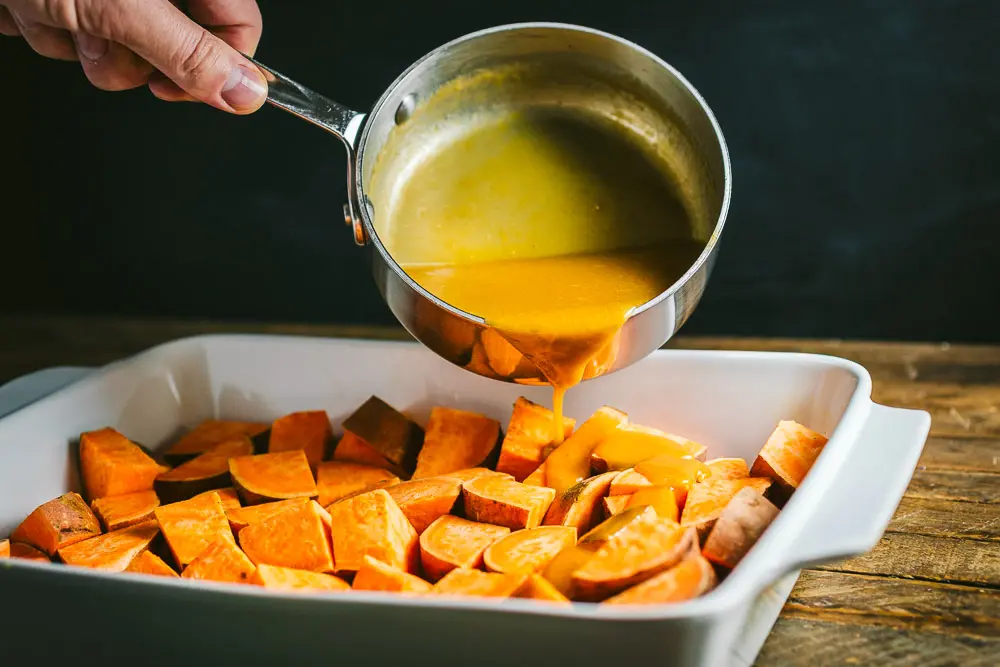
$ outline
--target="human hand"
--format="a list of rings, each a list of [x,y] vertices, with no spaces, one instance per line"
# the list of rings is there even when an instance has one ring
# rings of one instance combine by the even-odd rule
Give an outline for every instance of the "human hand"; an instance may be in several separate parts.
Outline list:
[[[46,57],[64,60],[79,60],[87,77],[96,87],[106,90],[125,90],[148,84],[155,97],[169,101],[198,100],[225,111],[242,114],[256,111],[265,101],[267,86],[260,72],[237,51],[253,55],[260,37],[263,19],[254,0],[0,0],[0,34],[23,37],[36,52]]]

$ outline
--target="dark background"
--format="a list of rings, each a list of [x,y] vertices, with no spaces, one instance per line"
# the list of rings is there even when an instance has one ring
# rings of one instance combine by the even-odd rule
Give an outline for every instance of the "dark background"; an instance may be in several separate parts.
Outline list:
[[[639,42],[679,68],[705,96],[724,128],[734,163],[734,199],[720,259],[704,299],[684,333],[1000,341],[1000,159],[1000,3],[918,0],[737,2],[564,1],[416,2],[263,0],[264,35],[257,54],[262,61],[351,107],[366,111],[398,73],[425,52],[468,31],[517,20],[553,20],[590,25]],[[0,37],[1,209],[4,237],[0,276],[1,311],[388,324],[392,322],[342,221],[345,181],[344,152],[334,137],[269,107],[250,117],[234,117],[202,106],[157,102],[146,89],[114,94],[91,89],[76,65],[44,60],[19,41]]]

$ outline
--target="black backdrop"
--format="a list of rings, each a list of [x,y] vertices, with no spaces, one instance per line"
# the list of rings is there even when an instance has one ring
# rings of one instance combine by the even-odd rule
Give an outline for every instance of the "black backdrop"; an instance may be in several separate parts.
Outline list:
[[[921,0],[734,2],[634,2],[530,0],[426,2],[262,0],[265,26],[259,59],[354,108],[366,109],[405,66],[437,45],[471,30],[520,20],[553,20],[590,25],[637,41],[678,67],[707,98],[726,133],[734,164],[734,202],[719,261],[705,297],[684,333],[1000,341],[1000,45],[1000,2]],[[171,105],[156,101],[146,90],[110,94],[91,89],[76,65],[42,60],[21,43],[1,37],[0,217],[4,233],[0,278],[3,311],[377,323],[392,323],[340,218],[344,193],[344,155],[336,139],[272,108],[242,119],[193,104]]]

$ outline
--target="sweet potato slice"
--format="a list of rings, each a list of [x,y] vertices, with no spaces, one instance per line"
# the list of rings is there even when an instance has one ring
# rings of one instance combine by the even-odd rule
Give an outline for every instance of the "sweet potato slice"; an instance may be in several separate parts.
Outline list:
[[[548,509],[542,523],[544,525],[553,525],[574,526],[581,534],[588,531],[597,523],[601,521],[601,501],[607,494],[613,479],[617,477],[617,471],[591,477],[576,484],[557,496]]]
[[[764,531],[778,515],[779,509],[752,487],[745,487],[734,495],[716,521],[706,539],[702,552],[709,561],[729,569],[734,568],[757,541]]]
[[[710,478],[692,487],[681,515],[681,524],[685,526],[693,526],[697,528],[699,537],[703,542],[711,530],[715,522],[733,497],[743,488],[750,487],[762,495],[771,485],[772,481],[768,478],[756,477],[728,480],[725,479],[715,480]]]
[[[319,572],[331,572],[335,571],[334,552],[331,543],[331,515],[313,500],[286,509],[256,523],[250,523],[239,532],[239,543],[246,555],[257,565],[263,564]]]
[[[626,605],[640,605],[674,603],[692,599],[708,592],[717,585],[717,578],[713,568],[697,549],[692,549],[679,563],[655,576],[604,601],[605,604]]]
[[[10,534],[11,542],[22,542],[38,548],[50,557],[55,555],[59,549],[90,538],[100,534],[101,530],[98,520],[79,494],[70,492],[43,504],[37,508]]]
[[[561,593],[547,580],[539,574],[530,574],[521,587],[515,593],[513,597],[531,599],[562,604],[568,604],[571,602]]]
[[[750,473],[748,466],[745,460],[741,458],[717,458],[705,462],[711,472],[710,476],[714,479],[739,479],[749,477]]]
[[[616,476],[612,481],[609,487],[608,496],[626,496],[631,494],[644,487],[651,486],[652,482],[640,473],[636,472],[634,468],[630,468],[618,472]]]
[[[628,507],[632,495],[618,495],[612,496],[610,495],[602,499],[602,504],[605,518],[609,518],[623,511]]]
[[[673,490],[677,506],[683,507],[689,490],[693,485],[710,477],[712,472],[705,463],[693,458],[678,458],[669,454],[654,457],[650,459],[636,464],[635,471],[650,481],[653,486],[668,486]]]
[[[398,476],[385,469],[373,466],[344,461],[328,461],[319,464],[316,471],[317,477],[318,502],[324,507],[348,495],[369,489],[382,482],[393,484],[400,482]]]
[[[533,486],[547,486],[546,480],[545,469],[547,460],[540,465],[522,481],[522,483]]]
[[[630,496],[626,508],[647,505],[651,506],[659,516],[675,522],[679,521],[679,511],[673,488],[666,486],[649,486],[638,490]]]
[[[231,538],[220,537],[207,546],[183,571],[181,578],[224,582],[248,584],[256,568],[254,564]]]
[[[430,581],[437,581],[453,569],[460,567],[476,569],[482,567],[484,551],[494,542],[510,533],[510,528],[471,521],[453,515],[444,515],[435,520],[419,537],[420,554],[424,573]]]
[[[234,540],[218,493],[214,491],[208,494],[176,503],[161,506],[153,512],[178,568],[183,569],[210,544],[220,537]]]
[[[0,559],[9,558],[16,558],[30,560],[49,562],[50,558],[43,552],[33,546],[27,544],[16,542],[12,542],[8,539],[2,539],[0,542]]]
[[[598,410],[589,418],[545,460],[545,484],[560,493],[590,476],[591,456],[593,450],[627,423],[627,415],[607,405]]]
[[[451,472],[481,465],[489,461],[499,444],[500,426],[498,421],[473,412],[442,407],[433,407],[427,425],[423,445],[420,450],[412,478],[417,479],[445,475]]]
[[[676,459],[694,459],[694,452],[688,444],[675,441],[664,432],[644,426],[630,424],[616,430],[593,450],[591,458],[591,466],[595,472],[604,472],[612,470],[622,470],[633,467],[640,463],[656,457],[671,456]]]
[[[435,477],[404,482],[386,488],[387,492],[394,500],[419,535],[423,533],[431,523],[440,517],[451,513],[461,492],[462,483],[460,479],[449,477]]]
[[[355,435],[346,431],[335,447],[332,459],[338,461],[345,461],[369,465],[387,470],[401,478],[408,478],[409,474],[399,466],[394,465],[374,448]]]
[[[418,536],[403,512],[385,489],[377,489],[331,505],[332,531],[337,570],[345,572],[355,572],[361,567],[364,555],[369,555],[390,565],[411,573],[416,571],[419,560]]]
[[[146,550],[137,555],[125,570],[127,572],[172,577],[177,578],[178,574],[165,562],[161,558],[150,551]]]
[[[526,574],[511,574],[489,573],[474,569],[464,568],[453,569],[433,586],[432,593],[440,595],[457,596],[492,597],[509,598],[523,586],[528,577]]]
[[[542,571],[555,556],[566,547],[575,545],[577,537],[577,530],[574,526],[551,525],[516,531],[492,543],[483,554],[483,562],[488,571],[506,573],[530,573]]]
[[[58,556],[65,564],[115,572],[123,572],[138,554],[146,550],[159,532],[157,522],[152,520],[116,531],[97,536],[59,549]]]
[[[554,448],[552,444],[552,423],[555,418],[554,413],[546,408],[530,401],[523,397],[519,397],[515,401],[511,418],[502,443],[496,471],[511,474],[516,481],[522,481],[541,465]],[[564,439],[570,437],[575,426],[575,420],[564,416],[563,421]]]
[[[504,526],[514,530],[537,527],[541,521],[555,497],[555,490],[547,487],[538,487],[522,484],[505,477],[493,476],[484,476],[463,484],[464,514],[470,520]]]
[[[140,447],[112,428],[106,428],[84,433],[80,436],[80,467],[83,484],[87,497],[92,500],[99,498],[142,491],[152,490],[155,478],[162,472],[162,466],[155,461]]]
[[[134,493],[97,499],[91,503],[91,507],[106,531],[113,531],[154,519],[154,511],[160,504],[159,499],[154,491],[141,491]]]
[[[354,578],[352,588],[356,590],[384,591],[414,594],[423,594],[431,592],[432,588],[431,584],[414,575],[366,555],[362,558],[362,564]]]
[[[343,422],[344,432],[349,432],[374,449],[392,464],[401,468],[408,473],[413,473],[418,454],[424,439],[423,429],[409,418],[377,397],[373,395]]]
[[[298,497],[315,498],[318,494],[314,478],[305,454],[301,449],[292,451],[237,457],[229,459],[229,469],[233,484],[245,506]]]
[[[826,437],[796,422],[787,420],[779,422],[754,461],[750,474],[756,477],[766,477],[775,481],[785,490],[786,494],[790,493],[800,485],[827,442]]]
[[[270,518],[287,510],[310,502],[310,498],[301,497],[246,507],[239,507],[225,511],[233,534],[238,535],[241,530],[247,526]]]
[[[186,462],[158,476],[153,485],[157,494],[164,503],[177,502],[211,490],[231,487],[229,467],[229,458],[253,455],[253,445],[249,437],[243,435],[214,445],[201,454]]]
[[[298,450],[303,450],[313,471],[326,456],[333,436],[329,418],[326,412],[322,410],[295,412],[275,420],[271,427],[268,446],[269,453]]]
[[[250,578],[250,583],[274,590],[292,592],[347,591],[352,587],[342,579],[331,574],[260,564]]]
[[[218,489],[205,492],[193,497],[199,497],[206,496],[216,492],[225,510],[227,511],[240,508],[241,504],[236,489],[232,487]]]
[[[217,420],[207,420],[202,422],[175,442],[163,456],[166,460],[175,464],[184,462],[202,453],[221,442],[245,436],[252,439],[266,432],[271,427],[268,423]]]

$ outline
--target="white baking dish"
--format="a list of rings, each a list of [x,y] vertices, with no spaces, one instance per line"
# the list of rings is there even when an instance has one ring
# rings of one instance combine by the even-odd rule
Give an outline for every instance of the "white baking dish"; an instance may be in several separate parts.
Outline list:
[[[636,422],[680,433],[708,445],[709,455],[753,458],[778,419],[795,419],[831,437],[804,484],[741,565],[712,593],[684,604],[627,609],[585,604],[564,608],[527,601],[405,599],[386,594],[281,595],[249,586],[228,586],[99,572],[42,563],[6,560],[0,567],[0,645],[6,658],[74,660],[116,655],[145,664],[318,664],[555,665],[651,664],[714,667],[752,663],[802,567],[863,553],[877,542],[902,496],[924,443],[931,422],[926,412],[881,407],[870,401],[871,379],[862,366],[834,357],[785,353],[660,351],[632,367],[583,384],[569,393],[566,412],[580,420],[606,402],[627,412]],[[7,534],[37,505],[78,486],[73,449],[80,432],[110,424],[148,447],[168,442],[180,430],[209,417],[262,420],[303,409],[326,409],[335,425],[373,393],[422,420],[434,404],[474,409],[506,422],[517,394],[548,405],[551,391],[496,382],[459,370],[416,344],[262,336],[208,336],[178,340],[96,371],[0,420],[0,535]],[[43,643],[24,639],[39,630],[47,637]]]

